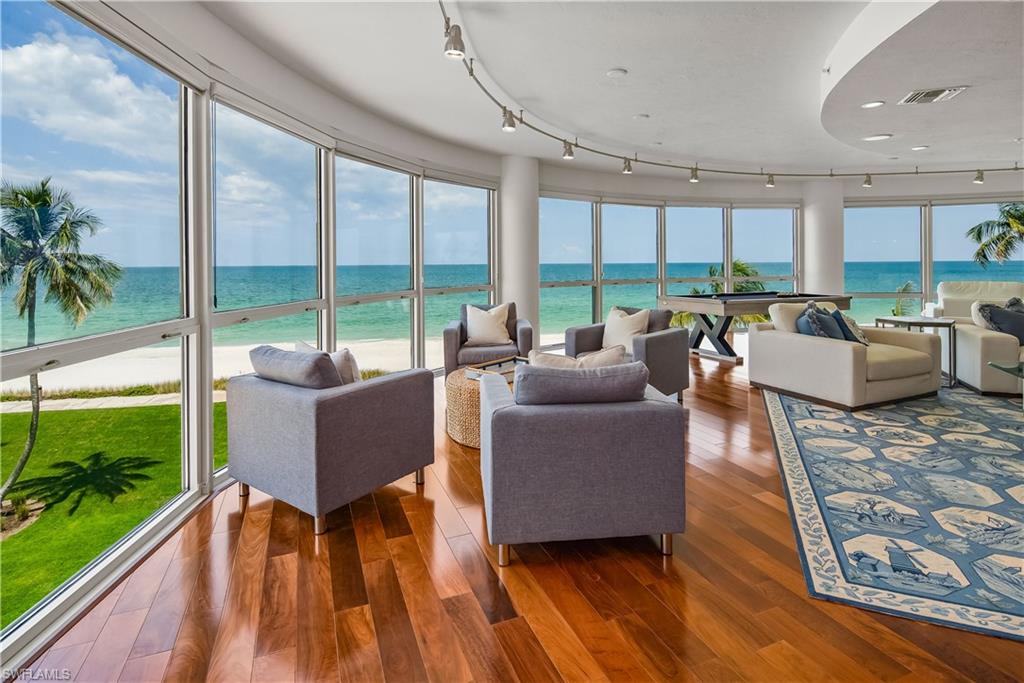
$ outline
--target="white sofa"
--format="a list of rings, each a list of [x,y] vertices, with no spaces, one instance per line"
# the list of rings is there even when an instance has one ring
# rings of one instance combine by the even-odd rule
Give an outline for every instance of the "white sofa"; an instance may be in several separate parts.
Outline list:
[[[808,399],[845,410],[853,410],[938,393],[941,377],[941,345],[939,335],[886,328],[862,328],[871,345],[848,341],[798,334],[794,321],[804,309],[804,304],[772,304],[769,310],[773,323],[756,323],[751,325],[749,335],[748,369],[751,385]],[[821,303],[819,308],[835,310],[833,304]]]
[[[956,320],[956,337],[957,347],[956,374],[958,381],[972,389],[985,393],[1019,394],[1021,390],[1021,380],[988,366],[989,361],[1016,362],[1024,359],[1024,348],[1015,336],[976,326],[971,317],[971,307],[974,302],[1004,304],[1012,297],[1024,298],[1024,283],[1018,282],[983,281],[964,281],[960,282],[939,282],[937,289],[937,302],[926,304],[922,315],[929,317],[948,317]],[[943,356],[943,369],[949,373],[948,360]],[[948,334],[942,329],[943,338]]]

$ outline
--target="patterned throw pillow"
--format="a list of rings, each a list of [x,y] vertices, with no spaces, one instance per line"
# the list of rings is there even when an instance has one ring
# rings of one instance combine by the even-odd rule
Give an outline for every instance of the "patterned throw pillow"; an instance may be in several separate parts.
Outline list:
[[[808,301],[805,310],[797,319],[796,324],[798,332],[802,334],[842,340],[845,339],[844,335],[838,324],[830,314],[817,307],[815,301]]]
[[[843,314],[838,310],[832,311],[832,316],[836,321],[840,328],[846,340],[860,343],[866,346],[871,344],[855,320]]]
[[[1020,299],[1014,298],[1009,301],[1005,307],[1001,307],[995,304],[983,304],[978,307],[978,312],[983,319],[989,329],[1015,336],[1019,341],[1024,346],[1024,306]]]

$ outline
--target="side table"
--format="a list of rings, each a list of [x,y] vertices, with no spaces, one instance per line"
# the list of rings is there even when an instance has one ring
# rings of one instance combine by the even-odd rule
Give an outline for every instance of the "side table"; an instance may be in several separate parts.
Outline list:
[[[948,359],[949,367],[947,387],[951,388],[956,386],[957,382],[956,373],[956,320],[952,318],[916,316],[884,316],[875,318],[875,327],[882,327],[889,325],[896,327],[906,327],[908,331],[915,327],[923,332],[925,328],[941,328],[948,329]]]

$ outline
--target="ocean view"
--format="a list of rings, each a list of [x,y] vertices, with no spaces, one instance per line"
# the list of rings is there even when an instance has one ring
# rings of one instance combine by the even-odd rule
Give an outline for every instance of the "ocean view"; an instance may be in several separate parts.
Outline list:
[[[80,327],[73,327],[51,304],[43,303],[37,314],[37,343],[41,343],[131,327],[171,319],[179,315],[179,272],[177,268],[126,268],[111,305],[99,307]],[[308,299],[316,297],[316,275],[314,266],[218,267],[216,276],[217,310],[228,310]],[[348,341],[409,338],[409,301],[396,301],[345,307],[339,313],[339,338]],[[215,333],[216,344],[233,345],[285,342],[316,337],[312,313],[220,329]],[[591,305],[589,287],[543,288],[541,294],[541,325],[543,334],[559,334],[565,327],[589,322]],[[893,291],[909,280],[919,286],[919,265],[915,262],[847,262],[845,279],[847,291]],[[339,266],[337,276],[339,295],[365,294],[409,289],[411,276],[409,266]],[[970,261],[941,261],[935,263],[935,281],[976,279],[1024,281],[1024,260],[982,268]],[[427,265],[425,275],[427,287],[451,287],[486,282],[485,265]],[[428,336],[439,336],[444,325],[457,315],[458,305],[464,301],[483,301],[484,294],[429,297],[426,304],[426,327]],[[13,291],[9,288],[2,292],[2,343],[4,350],[25,346],[25,321],[17,317],[12,301]],[[604,305],[654,306],[655,285],[605,286]],[[592,270],[588,264],[542,264],[541,275],[545,282],[589,279]],[[604,264],[606,279],[654,277],[657,271],[654,263]],[[872,323],[875,316],[888,314],[894,304],[892,299],[861,299],[854,302],[853,312],[859,320]],[[710,263],[669,263],[669,277],[706,277]],[[785,274],[791,269],[789,263],[754,263],[754,267],[763,275]],[[670,293],[686,294],[697,284],[670,284]],[[911,311],[917,311],[917,301],[912,302]]]

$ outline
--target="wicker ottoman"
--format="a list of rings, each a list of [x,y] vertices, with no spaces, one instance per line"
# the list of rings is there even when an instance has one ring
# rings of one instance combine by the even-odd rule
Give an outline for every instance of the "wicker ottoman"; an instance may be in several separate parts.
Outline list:
[[[446,405],[446,431],[453,440],[465,446],[480,448],[480,422],[479,381],[467,378],[465,369],[459,369],[448,375],[445,381]]]

